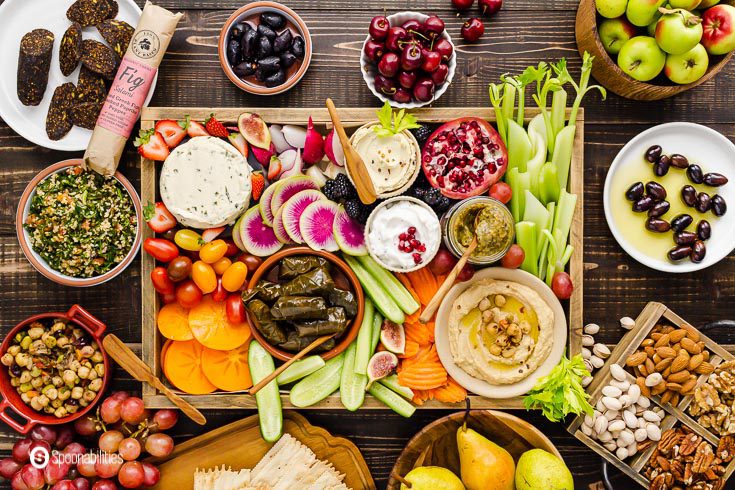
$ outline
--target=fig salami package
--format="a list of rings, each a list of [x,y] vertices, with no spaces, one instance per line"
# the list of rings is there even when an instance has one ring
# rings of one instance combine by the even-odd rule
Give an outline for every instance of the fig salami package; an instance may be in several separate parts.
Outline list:
[[[143,104],[150,90],[160,64],[182,14],[175,14],[150,2],[146,2],[139,22],[113,80],[112,86],[97,120],[90,142],[84,156],[84,165],[104,175],[111,175],[115,172],[125,145],[137,120]]]

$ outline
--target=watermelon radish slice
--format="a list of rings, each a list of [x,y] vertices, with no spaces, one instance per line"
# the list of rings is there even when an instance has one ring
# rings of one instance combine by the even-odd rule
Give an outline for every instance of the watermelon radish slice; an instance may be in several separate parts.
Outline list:
[[[335,218],[339,210],[339,205],[329,200],[321,200],[316,202],[311,203],[301,215],[299,222],[300,231],[306,244],[314,250],[324,250],[333,252],[339,250],[333,231]]]
[[[251,254],[256,256],[263,257],[270,256],[279,250],[283,245],[276,237],[272,228],[267,225],[263,220],[259,210],[259,206],[255,206],[245,211],[240,227],[240,238],[246,251]]]
[[[240,230],[243,218],[244,218],[244,214],[238,218],[233,226],[232,231],[232,238],[235,244],[239,250],[244,251],[245,249],[244,245],[240,237]]]
[[[295,243],[290,237],[287,232],[283,224],[283,219],[282,219],[284,207],[283,205],[276,213],[273,220],[273,230],[275,234],[277,239],[281,242],[285,244],[291,244]]]
[[[333,233],[336,241],[341,251],[349,255],[358,256],[367,255],[368,252],[365,244],[364,225],[352,219],[346,212],[343,206],[339,206],[339,210],[334,220],[333,229]]]
[[[300,192],[293,196],[277,211],[282,213],[281,219],[285,230],[288,236],[297,243],[304,243],[304,239],[300,231],[300,218],[305,209],[310,205],[315,202],[326,198],[322,193],[316,190],[308,189]]]
[[[271,201],[274,194],[278,186],[282,182],[273,182],[266,188],[261,196],[260,201],[260,213],[264,222],[270,226],[274,225],[273,224],[274,213],[271,212]]]
[[[271,200],[271,212],[273,216],[281,206],[285,204],[288,200],[299,192],[310,189],[315,190],[319,189],[318,185],[309,177],[304,175],[297,175],[281,180]]]

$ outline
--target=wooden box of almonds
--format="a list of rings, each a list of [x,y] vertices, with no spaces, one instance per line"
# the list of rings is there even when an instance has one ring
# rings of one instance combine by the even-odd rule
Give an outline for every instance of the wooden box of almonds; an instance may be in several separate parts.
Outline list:
[[[715,490],[730,488],[725,484],[735,470],[735,357],[703,334],[661,303],[650,302],[635,321],[635,325],[617,345],[604,365],[595,375],[587,390],[595,410],[592,416],[577,416],[567,428],[574,436],[644,487],[657,490],[670,489]]]

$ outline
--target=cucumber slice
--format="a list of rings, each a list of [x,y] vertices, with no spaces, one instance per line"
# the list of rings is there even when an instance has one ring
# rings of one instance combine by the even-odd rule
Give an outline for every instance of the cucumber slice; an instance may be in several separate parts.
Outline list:
[[[400,384],[397,375],[393,374],[382,379],[379,382],[393,391],[407,399],[411,400],[414,396],[414,392],[409,388]]]
[[[374,354],[380,340],[380,333],[383,321],[383,317],[381,316],[379,312],[375,312],[373,320],[371,339],[371,344],[370,357]]]
[[[369,273],[355,257],[344,255],[344,259],[358,278],[368,296],[370,297],[374,305],[382,314],[385,317],[397,324],[402,324],[405,319],[405,315],[401,309],[381,285],[377,279]]]
[[[355,364],[357,348],[357,342],[353,342],[347,348],[344,355],[344,364],[341,375],[340,391],[340,395],[343,406],[350,411],[355,411],[361,407],[364,401],[365,391],[368,381],[367,375],[355,373]]]
[[[258,410],[261,435],[267,442],[276,442],[281,437],[283,423],[281,401],[277,381],[274,379],[259,391],[255,395]],[[250,345],[248,352],[248,363],[253,383],[256,384],[275,370],[273,358],[257,341],[253,340]]]
[[[417,408],[407,401],[398,394],[383,385],[379,383],[373,383],[368,391],[371,395],[378,399],[392,409],[398,414],[407,418],[411,416]]]
[[[374,307],[370,300],[366,297],[365,302],[364,314],[356,342],[356,354],[353,367],[355,373],[361,375],[366,375],[368,362],[374,351],[370,349],[372,342]]]
[[[323,367],[301,380],[292,387],[290,393],[290,400],[293,405],[301,408],[310,406],[319,402],[334,392],[339,388],[341,380],[341,373],[344,362],[344,353],[341,354],[327,361]]]
[[[416,312],[420,307],[420,305],[398,279],[390,272],[381,267],[371,256],[365,255],[357,258],[363,266],[377,281],[401,309],[405,313],[410,315]]]
[[[325,361],[318,355],[314,355],[306,357],[295,362],[281,373],[276,379],[279,385],[285,385],[298,380],[316,371],[325,365]]]

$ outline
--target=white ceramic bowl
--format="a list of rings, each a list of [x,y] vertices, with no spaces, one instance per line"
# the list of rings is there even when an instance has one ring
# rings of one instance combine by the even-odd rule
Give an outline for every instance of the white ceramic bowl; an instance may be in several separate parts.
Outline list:
[[[530,391],[539,378],[548,375],[561,359],[566,347],[568,327],[565,313],[559,301],[548,286],[535,276],[519,269],[511,269],[500,267],[492,267],[477,271],[471,280],[457,284],[451,288],[443,300],[437,313],[435,325],[435,339],[438,353],[442,363],[451,377],[467,390],[487,398],[500,399],[520,396]],[[549,355],[543,363],[526,378],[514,384],[502,385],[494,385],[470,375],[455,364],[450,348],[448,319],[452,305],[459,295],[476,282],[487,279],[491,279],[515,282],[529,287],[536,291],[552,310],[554,314],[553,346]]]
[[[735,145],[723,135],[709,127],[687,122],[674,122],[655,126],[637,135],[622,148],[611,164],[606,179],[603,194],[604,211],[607,223],[618,244],[632,257],[642,264],[659,271],[675,273],[686,273],[700,270],[715,264],[732,252],[735,247]],[[695,263],[687,259],[674,263],[670,261],[664,256],[658,258],[647,255],[629,240],[626,234],[637,230],[623,230],[618,227],[613,216],[612,207],[612,199],[625,199],[624,196],[612,196],[612,190],[614,177],[618,172],[626,173],[632,166],[642,165],[644,152],[652,145],[661,145],[665,154],[679,153],[687,157],[691,163],[700,164],[705,172],[720,172],[732,181],[718,188],[713,188],[710,194],[719,193],[731,207],[727,213],[712,223],[712,237],[706,241],[707,252],[703,262]],[[671,198],[679,199],[679,189],[668,189]],[[671,172],[682,170],[672,168]],[[672,238],[671,246],[675,246]]]
[[[371,38],[369,33],[364,42],[361,52],[360,62],[363,79],[373,94],[383,102],[388,101],[391,106],[398,108],[412,109],[422,107],[431,104],[437,100],[444,94],[451,83],[455,74],[457,62],[456,61],[457,56],[455,47],[449,34],[446,29],[441,35],[453,46],[453,54],[448,63],[448,73],[447,78],[443,85],[435,90],[434,98],[430,101],[425,102],[413,101],[409,103],[399,103],[387,97],[376,90],[375,85],[374,78],[377,73],[377,66],[368,60],[364,51],[364,46]],[[387,17],[391,26],[399,26],[405,22],[413,19],[423,22],[430,16],[419,12],[409,11],[403,11],[391,15]]]

